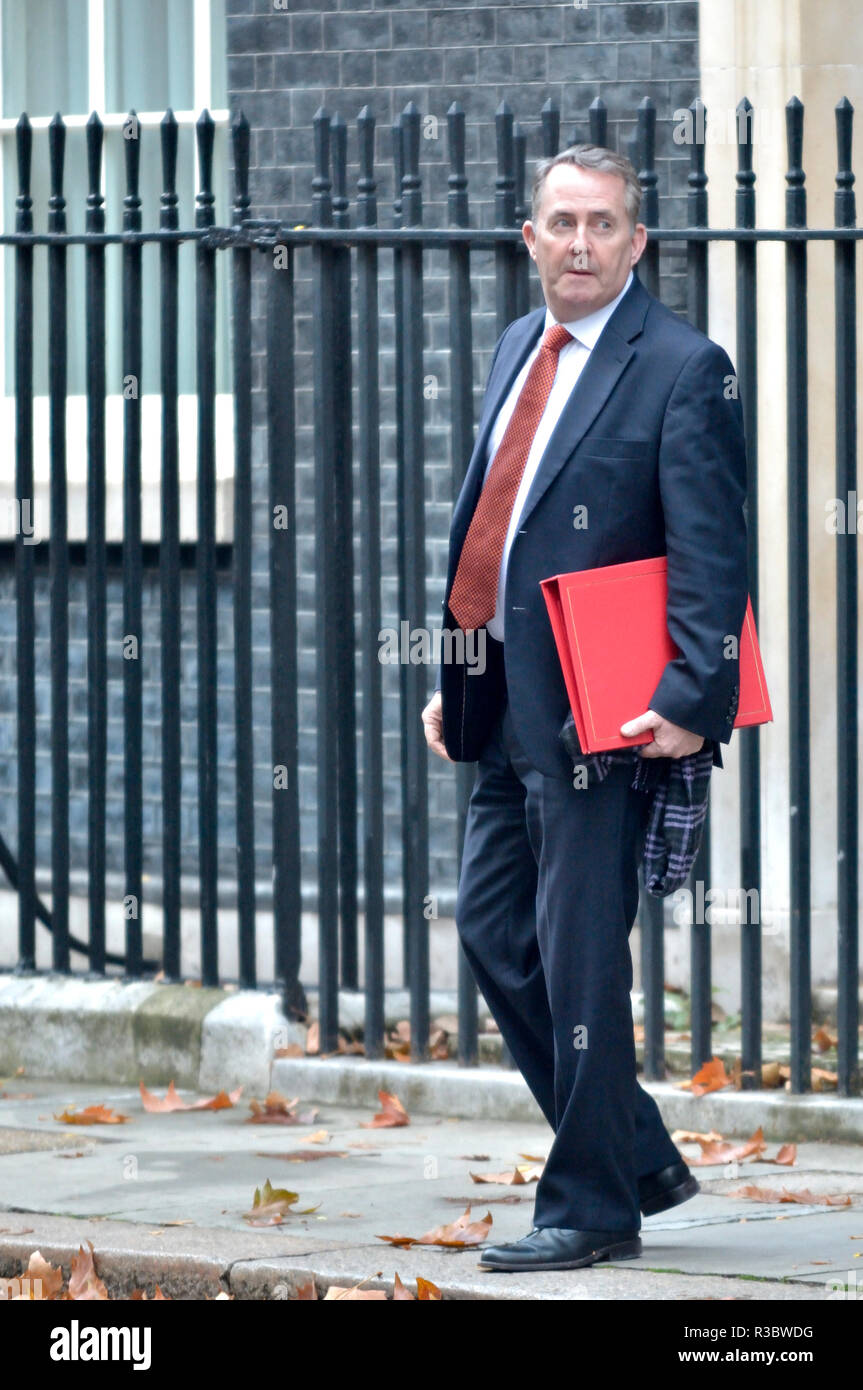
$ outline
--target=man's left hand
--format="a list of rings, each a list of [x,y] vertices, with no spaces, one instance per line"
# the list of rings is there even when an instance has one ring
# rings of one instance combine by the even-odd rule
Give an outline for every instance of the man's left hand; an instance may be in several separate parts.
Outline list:
[[[639,747],[640,756],[647,758],[666,757],[679,758],[699,750],[705,742],[704,737],[693,733],[671,722],[649,708],[646,712],[620,726],[620,734],[626,737],[634,736],[647,730],[652,730],[654,735],[653,742]]]

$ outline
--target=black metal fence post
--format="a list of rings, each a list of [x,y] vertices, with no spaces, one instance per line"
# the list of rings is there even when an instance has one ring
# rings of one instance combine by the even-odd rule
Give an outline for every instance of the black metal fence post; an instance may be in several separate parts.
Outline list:
[[[36,747],[34,558],[32,538],[27,536],[21,520],[25,506],[34,511],[33,442],[33,245],[18,243],[15,252],[15,403],[16,414],[15,469],[15,563],[17,690],[19,971],[35,970],[35,860],[36,852],[35,751]],[[30,192],[32,129],[27,115],[22,115],[16,127],[18,190],[16,202],[16,232],[32,232],[32,198]]]
[[[143,581],[141,499],[141,418],[142,368],[142,245],[138,242],[127,242],[123,247],[123,631],[122,641],[124,712],[124,846],[126,937],[126,974],[131,978],[139,977],[142,969],[143,811],[143,659],[142,603]],[[141,232],[142,224],[139,190],[140,128],[136,113],[131,110],[123,128],[126,175],[123,228],[127,232]]]
[[[177,578],[180,571],[180,513],[178,409],[178,243],[168,238],[160,245],[160,304],[161,488],[159,569],[160,582],[162,879],[163,967],[166,980],[177,981],[181,974],[181,719],[180,690],[181,669],[181,617]],[[160,125],[162,180],[160,229],[170,232],[179,228],[176,176],[178,125],[171,109],[167,110]]]
[[[333,363],[334,444],[333,515],[331,525],[331,543],[334,553],[336,632],[335,652],[338,714],[334,733],[338,748],[338,825],[340,934],[340,981],[345,988],[359,988],[358,924],[357,749],[353,523],[351,309],[351,250],[345,246],[332,249],[333,319],[334,346]],[[349,203],[347,195],[347,125],[337,113],[331,124],[333,187],[333,227],[350,227]]]
[[[336,608],[337,592],[334,548],[332,542],[335,460],[334,355],[337,350],[334,330],[332,246],[321,241],[314,246],[314,428],[316,568],[316,680],[318,872],[319,984],[318,1008],[321,1051],[332,1051],[336,1046],[338,1027],[338,734],[338,690],[335,654],[338,632]],[[313,223],[321,229],[333,226],[330,168],[330,115],[321,107],[315,114],[315,174],[313,184]]]
[[[697,920],[695,904],[709,901],[711,866],[710,808],[709,803],[702,838],[689,881],[690,889],[695,888],[692,898],[693,910],[690,929],[691,995],[691,1067],[693,1075],[711,1056],[712,1006],[711,923]],[[699,228],[708,226],[707,176],[705,172],[705,145],[706,113],[703,104],[697,99],[689,106],[693,136],[690,152],[690,170],[688,176],[688,225]],[[702,332],[707,332],[708,279],[707,243],[696,239],[687,243],[687,308],[689,320]]]
[[[429,937],[428,752],[420,716],[426,704],[427,673],[422,662],[399,661],[402,723],[402,836],[404,911],[410,1000],[411,1057],[416,1061],[428,1060],[429,1035]],[[423,249],[419,241],[407,241],[401,252],[402,356],[396,367],[402,384],[401,399],[403,413],[402,452],[398,458],[399,572],[399,612],[411,632],[427,628],[425,573],[425,507],[423,355]],[[401,115],[403,174],[401,188],[401,211],[404,228],[419,228],[422,224],[422,198],[419,171],[420,112],[413,102],[409,102]]]
[[[856,247],[852,241],[844,241],[834,244],[836,411],[836,494],[845,507],[846,528],[837,535],[837,881],[838,948],[837,953],[838,1091],[844,1095],[856,1095],[860,1088],[859,1036],[859,942],[858,713],[858,584],[857,527],[849,525],[852,500],[857,498],[857,428]],[[853,106],[845,97],[836,106],[837,165],[834,219],[839,228],[857,225],[852,163]]]
[[[787,544],[788,562],[790,810],[789,829],[790,860],[791,1090],[799,1093],[809,1088],[811,1076],[811,857],[810,826],[810,699],[808,513],[808,346],[807,317],[807,244],[801,239],[786,242],[786,359],[788,490]],[[786,224],[790,229],[806,226],[805,174],[802,165],[804,105],[795,96],[786,105],[788,163],[786,199]]]
[[[299,979],[301,963],[302,909],[299,780],[296,454],[294,286],[294,248],[278,241],[271,250],[272,263],[267,275],[266,344],[266,388],[268,475],[271,756],[273,768],[272,828],[274,950],[276,981],[280,988],[287,1018],[304,1020],[308,1013],[307,999]]]
[[[70,970],[69,933],[70,835],[69,824],[69,581],[67,465],[66,448],[67,340],[68,327],[66,246],[62,242],[48,246],[48,290],[50,322],[48,336],[50,419],[50,525],[49,548],[51,660],[51,803],[52,967],[58,973]],[[58,112],[49,124],[50,192],[48,230],[62,237],[66,232],[64,185],[65,125]]]
[[[251,473],[252,399],[251,323],[252,313],[251,247],[239,245],[232,250],[234,410],[234,485],[233,570],[235,774],[239,980],[241,987],[252,988],[257,983],[256,928],[253,691],[252,642],[252,477]],[[250,132],[248,122],[241,111],[232,127],[235,190],[233,214],[237,226],[248,216],[250,201],[248,185]]]
[[[87,668],[88,672],[88,887],[90,970],[105,973],[107,721],[107,603],[105,433],[106,354],[105,343],[105,246],[96,238],[85,246],[86,306],[87,454],[87,529],[86,574],[88,614]],[[94,111],[86,126],[89,192],[87,198],[86,230],[97,235],[105,230],[105,215],[100,187],[103,127]]]
[[[375,1059],[385,1054],[385,1008],[383,747],[382,671],[378,656],[381,625],[380,414],[378,267],[378,248],[372,240],[357,247],[357,319],[363,330],[358,339],[358,438],[360,529],[364,557],[361,574],[362,814],[363,818],[365,1053]],[[357,188],[357,223],[363,228],[378,224],[374,159],[375,119],[368,105],[358,115],[359,177]]]
[[[754,726],[737,730],[740,745],[741,904],[745,904],[740,936],[741,1000],[741,1083],[743,1090],[760,1087],[762,1076],[762,925],[760,755],[760,728]],[[747,563],[750,597],[757,629],[759,622],[758,467],[757,276],[756,243],[742,240],[735,245],[736,283],[736,366],[743,414],[747,453]],[[755,227],[755,176],[753,166],[752,106],[745,97],[737,107],[738,167],[736,177],[736,226],[748,229]],[[754,920],[750,911],[750,894],[754,894],[756,909]]]
[[[473,357],[470,278],[470,242],[451,244],[449,251],[449,345],[450,415],[452,466],[452,498],[454,504],[461,490],[472,451],[474,422],[473,393]],[[448,180],[448,222],[451,227],[467,228],[469,224],[468,183],[465,167],[466,147],[465,113],[459,104],[453,102],[447,113],[449,171]],[[469,963],[459,940],[457,944],[458,960],[458,1060],[461,1065],[475,1065],[478,1059],[478,990]],[[467,811],[475,776],[474,764],[458,763],[455,770],[457,867],[460,875]]]
[[[638,158],[641,166],[638,173],[643,192],[641,220],[649,232],[659,226],[658,177],[655,166],[656,122],[656,111],[654,102],[646,96],[639,105],[637,112],[637,140]],[[646,289],[655,296],[659,297],[659,239],[649,235],[647,243],[639,264],[640,277]]]
[[[217,718],[218,714],[215,419],[215,335],[216,251],[202,241],[196,247],[196,355],[198,430],[197,525],[197,610],[198,788],[201,967],[202,985],[218,985],[218,827],[219,823]],[[196,227],[204,229],[214,226],[214,195],[212,189],[214,122],[206,109],[199,118],[196,127],[200,187],[196,197]]]

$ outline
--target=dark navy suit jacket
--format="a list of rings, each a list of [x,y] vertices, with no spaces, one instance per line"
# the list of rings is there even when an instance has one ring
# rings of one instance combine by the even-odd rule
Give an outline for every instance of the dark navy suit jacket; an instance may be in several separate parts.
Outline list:
[[[714,765],[723,766],[719,743],[729,743],[739,698],[739,660],[729,652],[728,636],[740,637],[747,600],[746,467],[743,421],[732,364],[725,350],[662,305],[636,278],[605,326],[563,410],[534,477],[508,558],[504,644],[486,642],[486,671],[475,675],[465,661],[444,660],[439,669],[445,747],[455,761],[476,761],[491,730],[506,688],[516,735],[531,763],[545,775],[571,778],[572,762],[559,737],[570,706],[539,581],[551,575],[663,555],[668,557],[667,627],[680,655],[668,662],[647,707],[686,729],[714,741]],[[482,487],[491,428],[515,378],[543,330],[544,306],[509,324],[495,347],[475,447],[452,517],[443,627],[457,628],[447,603],[461,550]],[[574,527],[574,507],[587,507],[587,527]]]

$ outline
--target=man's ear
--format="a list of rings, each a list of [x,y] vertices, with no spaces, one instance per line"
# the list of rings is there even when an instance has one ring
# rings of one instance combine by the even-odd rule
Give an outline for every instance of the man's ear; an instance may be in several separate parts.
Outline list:
[[[647,230],[644,224],[638,223],[633,234],[632,243],[632,256],[631,265],[634,266],[640,259],[646,246],[647,238]]]
[[[533,225],[530,220],[526,220],[522,226],[522,235],[529,252],[534,257],[535,237],[535,233]]]

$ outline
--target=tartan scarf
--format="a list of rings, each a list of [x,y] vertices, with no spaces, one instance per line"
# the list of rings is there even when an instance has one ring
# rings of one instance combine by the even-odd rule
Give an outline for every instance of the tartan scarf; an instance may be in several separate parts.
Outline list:
[[[642,861],[645,889],[654,896],[663,898],[685,884],[700,846],[707,809],[715,743],[707,738],[699,751],[679,757],[643,758],[636,747],[584,755],[581,750],[574,721],[570,712],[560,736],[573,761],[574,769],[585,767],[588,787],[602,782],[616,763],[635,763],[631,787],[653,797],[642,847]]]

